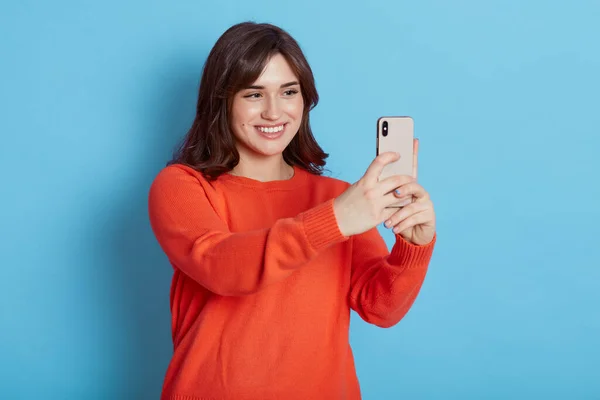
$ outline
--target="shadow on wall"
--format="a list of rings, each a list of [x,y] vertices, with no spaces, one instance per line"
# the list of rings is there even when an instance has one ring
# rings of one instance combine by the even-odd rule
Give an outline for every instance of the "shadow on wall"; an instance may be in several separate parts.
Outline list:
[[[149,79],[140,79],[140,90],[134,94],[133,104],[134,118],[140,121],[140,129],[135,132],[136,147],[140,152],[132,155],[130,162],[132,169],[126,179],[126,189],[117,193],[122,194],[114,204],[112,225],[115,230],[106,240],[115,260],[110,278],[115,280],[112,300],[117,318],[115,322],[127,354],[114,355],[122,364],[119,369],[124,376],[117,378],[123,386],[115,389],[118,395],[126,398],[147,399],[159,398],[165,372],[172,354],[171,323],[169,305],[169,292],[172,275],[172,268],[153,235],[149,222],[147,205],[149,188],[158,171],[163,168],[172,155],[173,149],[190,127],[195,114],[198,85],[204,58],[199,57],[191,62],[176,62],[177,57],[170,57],[161,65],[162,69],[149,71]]]

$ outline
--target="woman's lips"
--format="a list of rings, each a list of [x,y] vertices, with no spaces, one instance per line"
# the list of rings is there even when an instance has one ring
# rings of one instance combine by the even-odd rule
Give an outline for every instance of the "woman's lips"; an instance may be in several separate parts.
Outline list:
[[[286,122],[281,130],[276,131],[272,132],[266,132],[259,128],[267,128],[264,126],[255,126],[256,131],[263,137],[270,140],[274,140],[280,138],[285,132],[288,124]],[[277,126],[271,128],[274,128],[280,127],[283,125],[279,125]]]

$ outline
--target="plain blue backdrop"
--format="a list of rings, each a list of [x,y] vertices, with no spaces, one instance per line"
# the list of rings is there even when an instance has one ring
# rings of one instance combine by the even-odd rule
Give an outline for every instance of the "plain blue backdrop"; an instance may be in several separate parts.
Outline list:
[[[596,157],[600,147],[600,4],[596,1],[372,1],[367,2],[283,1],[39,1],[4,1],[0,5],[0,157],[1,175],[0,220],[0,397],[7,399],[157,399],[171,351],[169,299],[171,268],[155,241],[147,217],[147,194],[149,185],[193,120],[199,77],[207,54],[219,35],[232,24],[246,20],[274,23],[289,31],[301,44],[314,70],[321,101],[311,116],[316,137],[330,155],[329,175],[356,182],[375,155],[375,120],[382,115],[412,115],[420,140],[420,181],[432,195],[437,212],[439,241],[422,292],[406,318],[389,330],[368,325],[353,313],[351,338],[364,399],[600,399],[600,212],[600,163]],[[391,245],[391,233],[382,228],[384,238]]]

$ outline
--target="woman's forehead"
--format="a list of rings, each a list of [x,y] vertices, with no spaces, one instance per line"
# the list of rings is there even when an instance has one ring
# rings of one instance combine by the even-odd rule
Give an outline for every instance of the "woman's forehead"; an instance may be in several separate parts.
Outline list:
[[[288,84],[295,81],[298,82],[298,78],[292,69],[285,57],[280,54],[277,54],[270,58],[261,74],[256,81],[252,83],[252,86],[274,87],[279,88],[283,85]]]

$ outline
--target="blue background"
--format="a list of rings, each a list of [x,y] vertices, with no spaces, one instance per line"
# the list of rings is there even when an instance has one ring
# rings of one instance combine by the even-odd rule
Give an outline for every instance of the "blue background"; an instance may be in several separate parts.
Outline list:
[[[299,40],[314,70],[322,101],[312,115],[315,136],[330,155],[330,175],[352,182],[359,178],[375,154],[375,120],[382,115],[412,115],[420,142],[420,181],[432,195],[438,216],[439,240],[423,290],[407,317],[391,330],[369,326],[353,314],[351,337],[364,399],[600,399],[600,284],[599,217],[600,81],[600,4],[596,1],[416,1],[325,2],[239,1],[214,2],[104,1],[20,1],[0,4],[0,120],[1,144],[0,249],[0,397],[8,399],[157,399],[171,351],[168,299],[171,269],[150,231],[146,205],[149,185],[193,120],[200,71],[211,47],[226,27],[248,19],[279,24]],[[391,246],[391,233],[382,228],[382,234]]]

